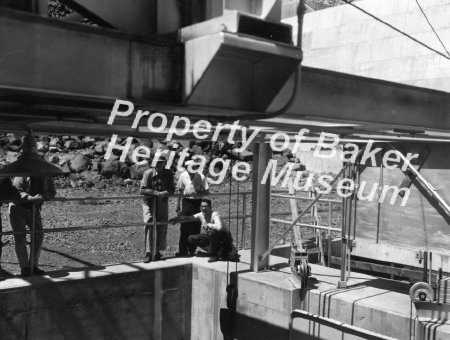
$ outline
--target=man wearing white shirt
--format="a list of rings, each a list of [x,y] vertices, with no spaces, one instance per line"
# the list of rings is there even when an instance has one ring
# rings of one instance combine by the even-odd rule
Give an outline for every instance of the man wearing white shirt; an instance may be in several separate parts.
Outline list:
[[[197,196],[209,193],[209,186],[206,177],[202,174],[195,172],[190,172],[185,168],[178,180],[177,189],[184,197],[178,199],[177,212],[180,216],[188,216],[196,214],[200,212],[201,198]],[[194,255],[195,251],[188,241],[189,236],[195,234],[199,234],[201,225],[197,220],[180,223],[179,251],[176,256],[181,257]],[[194,159],[185,162],[185,166],[191,165],[195,163]]]
[[[227,260],[229,254],[235,251],[232,241],[231,235],[227,227],[223,224],[219,213],[215,211],[212,211],[211,200],[207,199],[201,199],[201,212],[190,216],[180,216],[169,220],[173,223],[189,221],[199,221],[201,224],[201,229],[198,234],[193,234],[188,237],[188,241],[190,248],[195,250],[197,246],[206,249],[210,255],[208,262],[214,262],[220,260]]]

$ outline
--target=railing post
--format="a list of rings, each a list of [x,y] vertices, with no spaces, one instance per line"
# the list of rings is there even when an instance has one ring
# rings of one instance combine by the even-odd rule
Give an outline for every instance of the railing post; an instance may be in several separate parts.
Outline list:
[[[152,210],[152,220],[153,224],[151,232],[152,234],[152,255],[151,253],[152,261],[156,260],[155,259],[156,253],[156,243],[157,231],[156,208],[156,204],[157,198],[155,197],[153,197],[152,202],[153,203]]]
[[[262,257],[269,247],[270,221],[271,179],[269,175],[266,182],[264,185],[261,182],[271,157],[271,149],[269,143],[255,143],[253,149],[254,161],[253,159],[252,200],[252,235],[251,258],[251,267],[253,271],[258,271],[267,267],[269,263],[269,255],[262,259]]]
[[[242,231],[241,240],[241,249],[245,249],[246,233],[246,215],[247,213],[246,209],[247,199],[247,194],[244,193],[243,195],[242,210],[242,226],[241,233]]]
[[[33,202],[32,205],[32,213],[31,228],[30,243],[31,241],[30,250],[30,274],[33,275],[34,269],[35,255],[34,257],[35,249],[35,234],[36,214],[36,206]]]
[[[328,208],[328,249],[328,267],[332,266],[331,265],[331,236],[332,218],[332,203],[333,202],[329,201]]]

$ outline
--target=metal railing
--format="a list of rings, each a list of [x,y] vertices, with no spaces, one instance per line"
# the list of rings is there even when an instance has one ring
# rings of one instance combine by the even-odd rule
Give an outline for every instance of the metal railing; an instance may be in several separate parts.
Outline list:
[[[332,328],[344,334],[347,334],[359,337],[363,339],[372,340],[396,340],[394,338],[373,332],[348,324],[335,320],[322,316],[313,314],[302,310],[293,310],[290,315],[289,332],[289,339],[294,340],[294,334],[293,321],[295,318],[299,318],[317,323],[322,326]],[[339,338],[343,338],[342,334]]]
[[[318,219],[319,216],[317,206],[318,203],[327,203],[327,209],[328,221],[327,226],[324,226],[316,224],[310,224],[306,223],[296,222],[294,226],[302,227],[311,229],[315,231],[320,230],[327,232],[327,243],[328,247],[327,252],[327,265],[330,266],[331,262],[331,248],[332,232],[341,232],[341,228],[332,228],[332,221],[333,205],[342,205],[342,201],[333,199],[326,199],[311,197],[301,197],[292,195],[278,194],[276,193],[271,196],[274,197],[292,199],[303,201],[316,201],[311,205],[304,211],[311,210],[311,216]],[[276,223],[292,226],[292,221],[283,220],[272,218],[271,217],[270,221]],[[311,193],[311,191],[305,191],[303,192]],[[323,258],[323,253],[321,255]],[[290,214],[292,215],[292,211]]]
[[[34,241],[37,234],[42,234],[102,229],[121,228],[140,227],[162,225],[166,225],[170,223],[169,221],[156,221],[156,204],[153,204],[153,213],[152,211],[153,220],[151,223],[139,222],[113,223],[78,225],[71,227],[47,228],[40,230],[35,230],[36,203],[26,202],[31,203],[32,215],[30,230],[20,231],[4,231],[0,232],[0,237],[11,235],[30,235],[30,267],[34,268]],[[246,223],[248,218],[251,218],[251,215],[247,214],[247,197],[252,191],[244,192],[211,193],[204,195],[199,195],[198,198],[209,196],[229,196],[242,195],[242,214],[229,215],[225,216],[222,215],[222,219],[230,221],[234,220],[240,220],[242,224],[241,233],[241,241],[240,246],[236,244],[237,249],[244,249],[245,245]],[[45,202],[75,202],[98,201],[123,200],[134,200],[138,199],[142,200],[149,197],[142,195],[121,195],[119,196],[95,196],[71,197],[67,198],[63,197],[54,198]],[[153,243],[156,242],[156,228],[152,228],[153,236]],[[172,194],[168,196],[174,198],[185,197],[181,194]],[[10,199],[4,201],[0,201],[0,205],[3,203],[11,203]],[[239,230],[239,224],[236,223],[237,230]],[[153,249],[155,249],[155,244],[153,244]],[[20,203],[16,201],[14,203]]]
[[[142,227],[149,225],[168,225],[169,221],[154,221],[152,223],[138,222],[109,223],[78,225],[69,227],[45,228],[42,230],[35,230],[33,220],[29,230],[23,231],[4,231],[0,232],[0,236],[16,235],[19,234],[31,235],[31,254],[33,254],[34,240],[36,234],[41,233],[56,233],[103,229]],[[240,205],[236,207],[238,212],[231,215],[221,215],[222,219],[230,222],[236,220],[236,230],[239,232],[240,240],[235,240],[237,249],[246,249],[247,237],[247,221],[253,216],[248,211],[248,195],[252,195],[252,191],[212,193],[199,196],[199,198],[207,196],[211,197],[220,196],[225,196],[236,197],[237,194],[243,197],[237,201]],[[94,196],[72,197],[60,197],[52,199],[46,202],[81,202],[121,200],[143,200],[146,196],[140,195],[116,195],[114,196]],[[301,223],[298,223],[299,226],[321,230],[326,230],[330,239],[332,231],[341,231],[337,228],[332,228],[331,220],[332,204],[342,204],[339,200],[321,199],[316,201],[328,203],[329,209],[329,213],[328,226],[324,226]],[[304,201],[313,201],[315,198],[286,195],[286,191],[282,190],[275,190],[271,192],[273,198],[286,198]],[[271,217],[271,221],[277,223],[291,225],[291,222]],[[293,212],[280,211],[282,212],[273,212],[271,216],[283,216],[291,214]],[[183,194],[172,194],[168,197],[173,198],[183,197]],[[10,201],[0,201],[0,204],[12,202]],[[153,232],[156,233],[156,228],[153,228]],[[33,204],[33,210],[37,207]],[[153,240],[157,240],[154,234]],[[30,259],[31,265],[34,259]],[[330,246],[332,242],[328,242]],[[155,216],[155,211],[152,215]]]

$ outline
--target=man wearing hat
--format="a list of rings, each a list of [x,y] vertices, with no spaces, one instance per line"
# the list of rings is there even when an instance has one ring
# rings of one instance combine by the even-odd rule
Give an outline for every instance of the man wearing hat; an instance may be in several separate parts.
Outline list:
[[[143,212],[144,222],[148,224],[145,227],[145,257],[143,261],[145,263],[152,261],[152,254],[155,253],[155,260],[161,260],[161,255],[160,251],[166,248],[167,225],[156,225],[156,249],[153,249],[153,224],[153,204],[156,204],[155,210],[156,214],[156,222],[164,221],[168,221],[168,196],[174,192],[174,182],[173,173],[169,170],[165,168],[167,162],[165,155],[160,155],[155,166],[145,171],[141,182],[140,193],[145,196],[143,206]]]

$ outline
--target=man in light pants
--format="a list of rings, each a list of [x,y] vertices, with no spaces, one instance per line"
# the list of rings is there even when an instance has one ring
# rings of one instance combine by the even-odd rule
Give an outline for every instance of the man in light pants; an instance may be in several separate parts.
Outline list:
[[[143,214],[144,222],[150,224],[145,227],[145,253],[144,263],[148,263],[152,261],[152,254],[155,253],[155,261],[161,260],[161,255],[160,251],[165,250],[166,246],[167,229],[167,225],[158,225],[156,228],[156,249],[153,249],[153,226],[149,225],[153,222],[153,205],[156,201],[155,213],[157,222],[168,220],[168,196],[173,193],[175,188],[173,174],[170,170],[165,169],[166,163],[165,155],[160,155],[155,167],[145,171],[141,182],[140,193],[145,196],[143,206]]]

